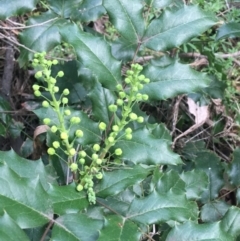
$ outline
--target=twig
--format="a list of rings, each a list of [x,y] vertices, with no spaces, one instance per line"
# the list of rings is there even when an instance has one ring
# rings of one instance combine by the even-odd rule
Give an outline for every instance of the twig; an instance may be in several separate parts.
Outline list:
[[[44,241],[46,236],[48,233],[50,229],[54,223],[54,220],[51,220],[48,225],[45,231],[42,236],[40,241]]]
[[[52,19],[51,19],[41,23],[31,25],[27,26],[15,27],[4,27],[0,26],[0,29],[12,30],[19,29],[24,29],[36,27],[41,26],[47,23],[54,21],[55,20],[59,18],[57,17]]]
[[[215,54],[216,57],[221,58],[227,58],[236,57],[240,56],[240,51],[238,51],[238,52],[226,54]]]

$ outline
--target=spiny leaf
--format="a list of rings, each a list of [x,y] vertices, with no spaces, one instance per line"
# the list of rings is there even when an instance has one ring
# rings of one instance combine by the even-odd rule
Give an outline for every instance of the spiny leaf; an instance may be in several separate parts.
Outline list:
[[[215,24],[215,20],[212,14],[206,13],[196,6],[185,6],[176,11],[165,10],[159,18],[152,21],[147,29],[145,34],[143,38],[143,42],[146,47],[153,49],[157,51],[164,50],[174,47],[176,47],[186,42],[190,39],[197,36],[201,33],[205,31],[210,27]]]
[[[82,31],[75,25],[66,25],[61,27],[60,32],[63,40],[67,42],[73,46],[76,52],[77,57],[80,62],[87,68],[91,70],[91,71],[104,86],[110,89],[115,89],[115,87],[121,80],[121,62],[114,59],[111,53],[110,48],[106,42],[100,37],[96,37],[88,33]]]
[[[234,22],[229,23],[225,24],[219,28],[216,36],[216,40],[221,40],[219,39],[227,38],[240,37],[240,23]]]
[[[29,240],[25,233],[17,224],[8,214],[5,210],[2,216],[0,216],[0,234],[1,240],[12,241],[16,241],[16,237],[18,240],[25,241],[29,241]]]
[[[126,216],[127,219],[145,224],[153,224],[159,222],[163,222],[172,220],[180,222],[186,221],[190,219],[197,220],[198,216],[198,210],[197,206],[195,202],[188,201],[184,195],[177,195],[171,192],[165,194],[161,194],[154,192],[148,196],[144,198],[140,199],[134,199],[130,206]]]
[[[0,164],[0,181],[1,185],[0,194],[0,210],[5,210],[16,222],[21,228],[31,228],[43,225],[53,218],[53,214],[51,206],[51,203],[48,199],[47,194],[40,183],[39,178],[31,179],[21,177],[11,170],[6,164]]]
[[[114,195],[126,189],[127,187],[132,186],[136,183],[141,182],[149,174],[149,170],[137,165],[133,167],[120,170],[116,170],[111,172],[105,172],[102,181],[96,186],[95,190],[97,194],[98,197],[106,197]]]
[[[236,239],[229,233],[225,232],[225,231],[221,226],[220,222],[201,224],[199,224],[191,222],[187,222],[185,223],[177,226],[171,230],[167,237],[166,241],[173,241],[171,240],[184,241],[188,240],[195,241],[233,241]]]
[[[82,241],[93,241],[97,240],[99,233],[98,235],[98,230],[102,229],[103,223],[101,220],[92,219],[83,214],[79,214],[69,213],[71,214],[66,214],[56,219],[52,231],[52,240],[55,241],[61,240]]]
[[[170,141],[165,139],[159,139],[152,135],[147,128],[143,128],[137,130],[133,132],[133,136],[131,140],[125,140],[123,136],[116,144],[116,147],[121,148],[123,152],[122,158],[129,160],[134,163],[154,164],[158,165],[159,164],[165,164],[174,165],[181,164],[182,162],[178,155],[172,152],[170,148]]]
[[[100,232],[100,235],[98,241],[139,241],[141,236],[141,232],[139,230],[138,226],[132,222],[121,217],[114,215],[108,215],[105,222],[104,227]]]
[[[26,13],[26,12],[34,9],[38,1],[39,0],[23,0],[19,1],[13,0],[0,0],[0,19],[5,19],[9,17],[14,16],[20,15]]]
[[[144,85],[142,92],[149,95],[149,98],[156,100],[161,100],[174,97],[180,94],[194,92],[202,89],[208,86],[210,82],[210,78],[205,75],[207,74],[200,73],[194,70],[187,65],[181,64],[177,62],[172,65],[163,68],[155,66],[149,65],[141,72],[152,81],[148,84]]]

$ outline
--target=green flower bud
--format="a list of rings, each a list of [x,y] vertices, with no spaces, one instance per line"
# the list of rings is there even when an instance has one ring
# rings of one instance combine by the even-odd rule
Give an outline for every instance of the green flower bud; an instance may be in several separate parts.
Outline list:
[[[46,108],[50,107],[49,106],[49,102],[45,100],[42,102],[42,106]]]
[[[143,94],[142,97],[143,100],[146,101],[148,100],[149,96],[147,94]]]
[[[60,135],[61,139],[65,140],[68,139],[68,134],[66,132],[62,132]]]
[[[43,122],[45,125],[49,125],[51,121],[49,118],[45,118],[44,117]]]
[[[69,93],[69,88],[68,90],[67,88],[63,90],[63,94],[65,95],[69,95],[70,91]]]
[[[125,81],[128,85],[131,81],[131,79],[129,78],[125,78]]]
[[[58,129],[54,124],[51,128],[51,132],[53,133],[57,133],[56,132]]]
[[[65,104],[69,103],[68,102],[68,98],[64,97],[62,99],[62,103]]]
[[[80,158],[79,161],[79,163],[83,165],[85,163],[85,159],[84,158]]]
[[[52,77],[50,77],[49,80],[50,83],[54,85],[55,83],[56,85],[56,79]]]
[[[54,59],[52,62],[53,65],[57,65],[58,64],[58,60]]]
[[[149,83],[150,81],[150,79],[149,78],[145,78],[144,81],[144,83]]]
[[[145,78],[145,76],[143,75],[139,75],[138,78],[138,80],[143,81]]]
[[[83,150],[79,152],[79,155],[82,157],[86,157],[86,155],[87,155],[85,151],[83,151]]]
[[[99,125],[99,129],[103,131],[106,130],[106,124],[104,122],[100,122]]]
[[[131,70],[127,70],[126,74],[127,72],[127,75],[133,75],[135,73]]]
[[[136,96],[136,100],[139,101],[143,100],[142,99],[142,94],[138,93]]]
[[[41,96],[41,92],[39,90],[35,90],[37,91],[34,91],[34,95],[38,97]]]
[[[59,91],[59,87],[58,86],[54,86],[53,88],[53,92],[56,93]],[[64,105],[65,104],[67,103],[64,103],[63,99],[65,98],[62,99]],[[68,104],[68,100],[67,98],[67,102]]]
[[[109,138],[108,136],[108,140],[110,143],[114,143],[115,139],[114,138],[110,136]]]
[[[49,149],[48,147],[47,153],[50,155],[54,155],[55,153],[55,149],[51,147]]]
[[[59,148],[60,147],[60,143],[58,141],[54,141],[52,144],[55,149]]]
[[[127,97],[126,96],[125,92],[119,92],[119,97],[123,99],[123,98]]]
[[[122,90],[123,88],[121,84],[118,84],[116,87],[117,90]]]
[[[98,165],[101,165],[102,163],[102,159],[99,159],[99,157],[96,161],[97,166]]]
[[[143,89],[143,85],[139,83],[138,84],[137,86],[139,90]]]
[[[129,118],[134,121],[135,120],[137,120],[138,116],[134,113],[133,112],[129,114]]]
[[[58,77],[63,77],[64,76],[64,72],[63,71],[59,71],[58,73]]]
[[[112,129],[114,132],[118,132],[119,130],[119,126],[118,125],[114,125],[113,127],[112,125]]]
[[[123,104],[123,100],[121,99],[117,99],[117,102],[116,100],[117,105],[122,106]]]
[[[132,87],[132,90],[135,92],[139,91],[138,90],[138,88],[139,87],[136,86]]]
[[[67,109],[67,110],[64,111],[64,114],[67,116],[71,115],[71,111]]]
[[[143,70],[143,67],[141,65],[137,64],[137,69],[139,72]]]
[[[79,117],[75,117],[75,116],[71,118],[70,121],[72,124],[77,124],[81,122],[81,119]]]
[[[131,134],[132,133],[132,129],[128,127],[125,131],[126,134]]]
[[[72,163],[70,166],[71,171],[74,172],[78,169],[78,165],[76,163]]]
[[[83,190],[83,186],[80,184],[78,184],[76,188],[78,192],[79,190],[79,192]]]
[[[98,144],[94,144],[93,149],[95,151],[99,151],[100,149],[100,145]]]
[[[79,137],[83,137],[84,134],[83,134],[82,130],[76,130],[75,135],[77,136],[75,137],[81,138]]]
[[[144,122],[144,118],[141,116],[140,115],[137,119],[138,124],[139,123],[143,123]]]
[[[36,84],[35,83],[32,87],[34,91],[35,91],[39,90],[40,86]]]
[[[42,77],[42,71],[37,71],[35,74],[35,78],[37,79]]]
[[[109,105],[108,109],[110,110],[108,111],[115,112],[117,111],[117,106],[113,104],[111,105]]]
[[[76,153],[76,152],[75,148],[71,148],[68,152],[70,156],[74,156]]]
[[[92,159],[96,161],[98,159],[98,155],[95,153],[93,154],[92,155]]]
[[[114,154],[119,156],[122,155],[122,150],[119,148],[117,148],[114,153],[116,153]]]
[[[131,140],[132,138],[132,134],[126,134],[125,137],[127,140]]]
[[[36,64],[40,63],[39,62],[39,60],[37,59],[33,59],[33,62]]]
[[[103,174],[101,173],[97,173],[96,176],[97,180],[98,178],[99,180],[103,178]]]

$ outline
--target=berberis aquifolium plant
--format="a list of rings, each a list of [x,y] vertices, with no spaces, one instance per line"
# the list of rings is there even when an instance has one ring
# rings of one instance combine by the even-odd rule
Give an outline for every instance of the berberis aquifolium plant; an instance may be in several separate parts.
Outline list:
[[[190,139],[175,149],[171,148],[174,135],[179,136],[189,125],[184,124],[189,120],[180,108],[176,108],[179,95],[190,95],[196,102],[219,97],[220,86],[216,78],[197,71],[184,61],[180,61],[181,49],[195,38],[208,38],[206,31],[210,29],[214,32],[218,29],[220,21],[214,16],[188,1],[160,0],[45,0],[0,1],[0,19],[5,21],[0,25],[1,37],[14,44],[14,38],[2,34],[6,29],[5,25],[10,25],[11,35],[17,33],[18,62],[20,67],[24,67],[28,74],[34,72],[35,76],[28,76],[35,95],[32,101],[25,100],[23,105],[35,114],[32,128],[35,135],[39,127],[45,128],[38,136],[41,140],[40,153],[33,161],[30,154],[19,156],[12,150],[0,153],[0,239],[6,240],[37,241],[153,241],[203,241],[207,240],[226,241],[238,240],[240,233],[239,220],[240,216],[239,167],[240,153],[237,148],[233,154],[233,161],[225,163],[218,155],[206,148],[204,140],[197,141]],[[224,198],[226,191],[234,193],[237,203],[231,206]],[[35,136],[26,140],[25,144],[31,147],[36,143]],[[202,53],[201,45],[197,42],[200,55],[209,53]],[[4,111],[1,121],[7,125]],[[21,25],[12,26],[16,20],[21,21]],[[214,61],[214,54],[209,54],[209,61]],[[172,117],[165,113],[173,113]],[[181,113],[174,111],[180,109]],[[218,127],[216,131],[222,132]]]
[[[43,118],[44,124],[49,126],[51,132],[59,136],[62,142],[54,141],[47,151],[49,155],[56,155],[61,159],[67,163],[74,176],[77,191],[86,190],[89,202],[95,204],[96,200],[94,189],[94,179],[99,180],[103,178],[102,170],[106,167],[115,165],[117,157],[122,155],[122,148],[115,148],[113,154],[109,153],[109,149],[114,147],[119,138],[123,137],[127,140],[132,140],[132,129],[129,127],[126,128],[131,122],[136,121],[143,124],[144,120],[143,116],[138,116],[132,110],[136,103],[148,100],[148,95],[138,92],[143,89],[143,85],[151,81],[140,73],[143,69],[141,65],[137,64],[132,64],[130,69],[126,73],[126,77],[124,81],[124,88],[120,83],[116,87],[118,98],[115,103],[108,106],[109,111],[113,113],[112,121],[108,127],[104,122],[99,122],[99,129],[102,133],[101,143],[95,143],[90,147],[78,146],[75,139],[83,137],[84,133],[80,128],[76,130],[72,139],[69,135],[72,125],[78,126],[81,120],[78,116],[72,116],[71,115],[71,110],[67,107],[69,91],[66,87],[62,92],[59,98],[56,98],[56,93],[60,92],[57,84],[57,79],[63,77],[63,71],[59,71],[55,77],[51,77],[51,67],[58,64],[57,60],[50,61],[45,58],[46,53],[35,53],[32,66],[38,69],[34,77],[44,82],[43,86],[36,84],[33,85],[34,94],[38,97],[42,96],[45,100],[41,103],[44,108],[51,108],[57,114],[58,122],[54,123],[50,118]],[[59,149],[67,155],[66,161],[55,151]],[[49,92],[50,99],[41,94],[41,90]],[[72,117],[66,123],[65,120],[68,116]]]

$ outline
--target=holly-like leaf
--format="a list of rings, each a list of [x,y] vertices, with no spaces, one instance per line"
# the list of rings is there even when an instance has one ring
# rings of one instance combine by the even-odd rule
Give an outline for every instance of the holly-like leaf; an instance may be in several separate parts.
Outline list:
[[[104,173],[102,181],[95,187],[95,193],[96,191],[98,197],[102,197],[104,198],[106,197],[115,195],[129,187],[144,180],[149,173],[149,170],[137,165],[136,166],[127,168],[125,169],[117,170],[110,172],[106,172]]]
[[[230,165],[229,166],[229,170],[228,168],[227,175],[228,173],[230,183],[235,185],[238,186],[240,185],[239,172],[240,174],[240,149],[238,148],[234,150],[233,155],[233,159]]]
[[[130,161],[136,164],[138,163],[151,164],[156,164],[154,165],[163,164],[175,165],[183,163],[180,158],[177,154],[173,153],[170,147],[170,141],[165,139],[159,139],[152,135],[148,129],[144,127],[133,132],[132,139],[130,140],[125,140],[124,137],[120,138],[116,144],[116,147],[121,148],[123,152],[122,158]]]
[[[187,222],[185,223],[177,226],[171,230],[167,237],[166,241],[173,241],[171,240],[184,241],[188,240],[195,241],[211,241],[209,240],[216,241],[234,241],[235,239],[230,233],[223,231],[225,230],[221,227],[221,223],[219,222],[203,224],[199,224],[192,222]]]
[[[16,241],[16,237],[19,239],[17,240],[25,241],[29,241],[29,240],[26,234],[8,214],[5,210],[2,216],[0,216],[0,236],[2,240],[11,241]]]
[[[32,228],[43,225],[53,218],[53,212],[51,207],[51,203],[48,199],[47,193],[46,193],[41,184],[38,177],[34,179],[24,178],[20,176],[9,168],[6,163],[0,163],[0,181],[1,185],[0,194],[0,210],[5,210],[15,221],[21,228]]]
[[[122,241],[139,241],[142,234],[139,230],[138,226],[132,222],[122,217],[115,215],[108,215],[105,222],[104,227],[100,232],[99,240],[98,238],[97,241],[117,241],[115,240]]]
[[[234,22],[229,23],[225,24],[219,28],[216,36],[216,40],[219,40],[225,38],[229,38],[240,37],[240,23]]]
[[[46,51],[46,52],[50,50],[61,42],[61,41],[58,29],[58,24],[62,24],[66,21],[64,19],[60,19],[56,14],[50,11],[49,11],[45,13],[44,13],[39,16],[30,18],[27,22],[27,26],[32,25],[39,24],[39,26],[29,28],[23,31],[20,36],[20,42],[27,47],[32,50],[39,52]],[[20,55],[18,60],[21,67],[25,65],[32,57],[33,53],[26,49],[22,48],[20,52]],[[48,23],[42,24],[40,24],[47,21],[49,21]]]
[[[127,219],[145,224],[153,224],[159,222],[163,222],[172,220],[181,222],[186,221],[190,219],[197,220],[198,216],[198,210],[197,206],[195,202],[188,201],[184,195],[177,195],[171,192],[165,194],[161,194],[154,192],[148,196],[144,198],[140,199],[134,199],[130,206],[126,216]]]
[[[98,220],[90,218],[83,214],[79,214],[69,213],[71,214],[66,214],[56,219],[55,222],[54,226],[52,230],[52,240],[54,241],[61,240],[82,241],[92,241],[97,240],[98,236],[99,236],[98,231],[102,228],[103,224],[102,220]]]
[[[78,11],[78,15],[76,16],[74,16],[84,22],[96,21],[99,17],[106,13],[106,11],[104,7],[102,5],[102,0],[83,0],[79,10]]]
[[[151,6],[155,8],[163,8],[170,5],[171,4],[175,2],[175,0],[151,0]]]
[[[152,81],[148,84],[144,85],[142,92],[149,95],[149,98],[156,100],[161,100],[174,97],[180,94],[195,92],[200,90],[206,87],[210,84],[210,78],[206,74],[200,73],[194,70],[187,65],[181,64],[177,62],[172,65],[163,68],[155,66],[149,65],[144,69],[142,73],[148,78]]]
[[[162,15],[158,18],[153,20],[148,27],[145,34],[143,38],[143,42],[145,46],[151,49],[158,51],[162,51],[171,48],[176,47],[186,42],[192,38],[197,36],[212,26],[216,23],[215,19],[212,14],[203,12],[199,7],[195,6],[185,6],[176,11],[165,10]]]
[[[229,205],[226,202],[220,201],[216,202],[210,202],[205,204],[201,209],[201,219],[202,221],[207,223],[221,220],[224,215],[228,210],[229,209]]]
[[[75,186],[73,185],[64,186],[60,186],[50,185],[48,192],[48,199],[51,200],[55,214],[62,215],[68,213],[77,213],[87,207],[88,207],[89,203],[84,192],[77,192]]]
[[[109,105],[114,103],[115,101],[115,96],[113,92],[107,89],[102,87],[102,85],[98,82],[97,81],[93,89],[89,92],[88,96],[89,96],[92,103],[92,109],[93,115],[97,121],[101,121],[107,124],[108,124],[111,118],[112,114],[113,113],[109,112],[108,107]]]
[[[121,62],[114,59],[111,53],[110,48],[106,42],[100,37],[96,37],[88,33],[81,31],[77,26],[72,24],[73,25],[68,25],[61,27],[60,31],[61,33],[62,39],[70,44],[74,47],[78,60],[95,75],[100,83],[105,87],[110,89],[114,89],[117,84],[121,82]]]
[[[0,19],[2,20],[12,16],[15,16],[23,14],[34,9],[38,1],[39,0],[24,0],[20,1],[10,0],[0,0]]]
[[[204,190],[205,192],[209,184],[208,177],[204,170],[192,170],[192,171],[184,172],[180,174],[182,180],[185,182],[186,186],[186,195],[188,199],[198,200],[203,192]],[[199,185],[200,184],[202,185]]]

